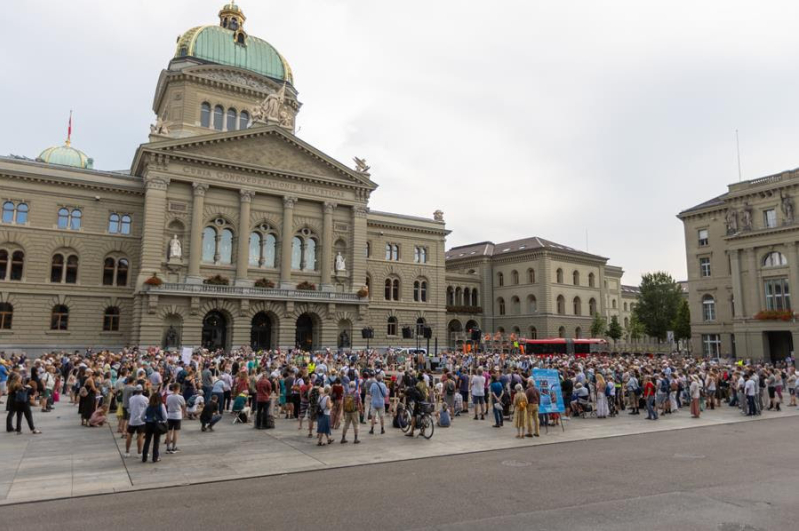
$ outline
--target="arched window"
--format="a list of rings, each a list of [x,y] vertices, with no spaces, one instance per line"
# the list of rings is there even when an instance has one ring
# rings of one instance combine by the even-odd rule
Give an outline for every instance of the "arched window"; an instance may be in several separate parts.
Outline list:
[[[105,309],[103,324],[103,331],[119,331],[120,313],[119,308],[115,307],[109,307]]]
[[[511,300],[511,310],[513,315],[519,315],[521,312],[520,300],[518,296],[513,296]]]
[[[512,270],[511,275],[511,281],[513,285],[518,285],[519,283],[519,276],[518,271],[514,270]]]
[[[563,270],[559,268],[558,268],[556,272],[556,282],[562,284],[563,282]]]
[[[77,282],[78,270],[78,257],[75,255],[70,255],[67,259],[65,275],[64,283],[74,284]]]
[[[520,329],[518,326],[514,326],[512,329],[513,334],[514,334],[518,337],[521,333]]]
[[[219,254],[220,258],[219,260],[221,264],[228,265],[232,263],[233,241],[233,230],[226,228],[221,231],[221,235],[219,245]]]
[[[588,283],[589,287],[595,287],[595,276],[593,272],[588,274]]]
[[[204,101],[201,105],[201,126],[207,128],[211,128],[211,105]]]
[[[14,215],[15,209],[14,202],[8,201],[3,204],[2,217],[2,223],[13,223],[14,219]]]
[[[455,304],[459,306],[463,304],[462,292],[462,288],[460,287],[456,287],[455,292]]]
[[[10,303],[4,302],[0,304],[0,330],[9,330],[12,328],[13,312],[13,307]]]
[[[64,258],[62,254],[56,254],[52,257],[51,266],[51,282],[58,283],[62,282],[64,267]]]
[[[249,264],[253,267],[263,267],[272,268],[276,267],[277,245],[277,241],[276,237],[268,225],[264,224],[251,233],[249,245]]]
[[[421,247],[423,248],[420,248],[420,262],[423,263],[428,263],[427,250],[425,247]]]
[[[597,312],[596,301],[593,297],[589,301],[589,312],[591,316],[595,316]]]
[[[202,239],[202,261],[208,263],[212,263],[215,261],[216,249],[216,230],[212,227],[207,227],[203,230]]]
[[[421,290],[420,294],[421,298],[421,302],[427,302],[427,282],[422,280],[421,285]]]
[[[617,302],[615,298],[611,301],[612,310],[613,309],[617,309]]]
[[[630,318],[626,317],[624,319],[624,326],[625,330],[629,328],[629,319]]]
[[[371,257],[371,242],[367,241],[366,243],[365,250],[365,257],[367,258]]]
[[[60,229],[67,229],[69,226],[69,210],[65,208],[61,208],[58,212],[58,216],[57,227]]]
[[[301,270],[302,258],[302,240],[299,236],[295,236],[292,241],[292,269],[297,270]]]
[[[246,111],[241,111],[240,115],[239,116],[239,129],[242,130],[249,128],[250,118],[249,113]]]
[[[473,288],[471,296],[472,297],[471,304],[472,306],[477,307],[479,304],[478,293],[477,288]]]
[[[113,258],[109,257],[104,260],[103,277],[103,285],[108,286],[112,286],[114,283],[114,279],[116,266],[116,262]]]
[[[117,213],[112,213],[109,217],[108,232],[114,234],[120,232],[120,217]]]
[[[317,243],[314,238],[310,238],[306,240],[305,259],[304,270],[315,271],[317,266],[316,251]]]
[[[392,260],[395,261],[399,261],[399,245],[393,243],[392,248]]]
[[[624,311],[627,312],[628,310],[628,303],[626,302],[624,302],[623,307]]]
[[[531,326],[528,331],[529,337],[528,339],[537,339],[537,331],[536,327],[532,326]]]
[[[506,312],[505,302],[503,298],[499,298],[497,301],[498,307],[498,313],[500,316],[504,316]]]
[[[449,306],[453,306],[455,305],[454,298],[454,290],[452,286],[448,286],[446,292],[446,297],[447,303],[445,303]]]
[[[468,288],[464,288],[463,293],[463,304],[466,306],[470,305],[471,299],[471,292],[470,288],[466,287]]]
[[[50,329],[64,331],[68,329],[69,309],[66,305],[57,305],[52,308],[51,317],[51,324]]]
[[[15,219],[16,224],[24,224],[27,222],[29,209],[28,205],[25,203],[18,203],[17,207]]]
[[[558,330],[558,337],[561,338],[565,338],[566,336],[566,332],[565,327],[561,326]]]
[[[261,235],[257,232],[252,232],[250,236],[249,243],[249,260],[248,262],[251,267],[258,267],[261,262],[261,248],[262,250]]]
[[[779,267],[788,265],[788,262],[786,258],[782,253],[778,252],[770,252],[764,257],[763,264],[764,267]]]
[[[400,282],[398,279],[394,279],[392,283],[392,296],[394,301],[399,301],[400,299]]]
[[[236,129],[237,119],[237,111],[233,108],[229,108],[227,112],[227,122],[226,126],[228,131],[233,131]]]
[[[397,336],[397,324],[398,322],[396,317],[390,316],[387,321],[387,336]]]
[[[116,286],[126,286],[128,277],[129,263],[127,259],[121,258],[117,263],[117,273]]]
[[[560,294],[557,298],[557,313],[561,315],[565,315],[565,298],[561,295]]]
[[[390,243],[386,243],[386,248],[385,259],[387,260],[391,260],[392,252],[392,247]]]
[[[424,329],[426,324],[425,319],[421,317],[417,319],[416,324],[416,335],[419,336],[423,336],[424,334]]]
[[[535,283],[535,271],[532,267],[527,270],[527,279],[529,284]]]
[[[365,279],[365,285],[367,289],[368,295],[369,298],[371,298],[372,294],[372,292],[371,277],[367,275]]]
[[[14,251],[9,254],[9,251],[4,249],[0,249],[0,281],[6,280],[13,281],[18,281],[22,280],[24,264],[24,251]]]
[[[120,232],[124,235],[129,235],[131,231],[131,216],[127,215],[122,215],[121,220],[121,228]]]
[[[716,317],[715,300],[711,295],[707,294],[702,297],[702,303],[703,321],[715,321]]]
[[[573,336],[577,339],[580,339],[582,336],[582,332],[581,327],[576,327],[575,332],[575,336]]]
[[[414,282],[413,295],[415,302],[427,302],[427,282],[423,280],[418,280]]]
[[[219,130],[219,131],[223,130],[224,113],[224,109],[221,105],[217,105],[214,109],[214,129]]]
[[[497,283],[499,287],[505,286],[504,285],[504,274],[500,272],[497,275]]]
[[[413,298],[415,302],[419,302],[420,300],[420,281],[416,280],[418,281],[414,281],[413,290]]]
[[[528,295],[527,300],[527,307],[528,313],[532,314],[537,312],[537,300],[535,296],[533,295]]]
[[[576,269],[573,273],[573,283],[575,286],[579,286],[580,284],[580,275],[578,271]]]
[[[82,214],[81,210],[77,209],[73,209],[70,213],[70,230],[79,230],[81,227],[81,222]]]
[[[581,300],[578,296],[573,299],[573,314],[578,316],[581,315],[582,306],[581,305]]]

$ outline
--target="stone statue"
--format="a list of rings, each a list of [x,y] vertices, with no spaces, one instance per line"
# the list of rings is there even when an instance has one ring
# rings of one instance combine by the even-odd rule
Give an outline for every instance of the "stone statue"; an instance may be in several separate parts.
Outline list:
[[[794,207],[793,202],[791,197],[787,195],[783,196],[782,191],[780,192],[781,204],[781,209],[785,217],[785,223],[792,223],[794,220]]]
[[[738,232],[738,219],[737,212],[731,208],[726,211],[726,220],[727,234],[730,235],[734,234]]]
[[[363,174],[368,174],[370,167],[366,164],[366,160],[356,157],[353,158],[356,165],[356,171]]]
[[[182,249],[181,244],[176,234],[175,234],[170,242],[170,259],[180,259],[182,256]]]
[[[336,272],[345,271],[346,269],[346,264],[345,259],[342,255],[341,252],[338,252],[335,259],[335,270]]]
[[[290,128],[293,126],[291,114],[286,110],[286,106],[283,106],[279,113],[279,124],[281,127]]]
[[[434,220],[437,221],[444,221],[444,215],[443,211],[439,210],[436,210],[433,215],[434,215]]]
[[[155,124],[150,125],[151,134],[164,135],[168,135],[169,133],[168,123],[159,116]]]
[[[251,114],[253,122],[264,122],[268,123],[272,122],[277,123],[283,127],[292,127],[293,121],[291,114],[286,103],[286,83],[285,83],[277,93],[269,94],[261,104],[251,109]]]
[[[748,203],[744,203],[744,206],[741,217],[742,227],[743,230],[752,230],[753,226],[753,214],[752,207]]]

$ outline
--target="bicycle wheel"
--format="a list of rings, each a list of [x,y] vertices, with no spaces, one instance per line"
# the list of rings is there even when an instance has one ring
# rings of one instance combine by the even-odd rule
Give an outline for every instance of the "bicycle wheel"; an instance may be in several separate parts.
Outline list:
[[[425,414],[422,418],[422,424],[421,435],[427,440],[431,439],[434,433],[435,423],[432,418],[430,414]]]
[[[411,422],[411,415],[407,408],[406,408],[401,411],[398,414],[399,425],[402,432],[406,433],[410,430]]]

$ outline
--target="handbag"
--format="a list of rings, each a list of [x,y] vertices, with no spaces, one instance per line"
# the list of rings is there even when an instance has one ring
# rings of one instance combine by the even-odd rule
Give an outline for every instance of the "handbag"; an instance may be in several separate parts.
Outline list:
[[[494,402],[493,407],[496,410],[502,411],[503,410],[503,406],[498,402]]]
[[[168,426],[167,422],[163,421],[158,421],[156,424],[156,428],[158,433],[162,435],[166,434],[168,431]]]

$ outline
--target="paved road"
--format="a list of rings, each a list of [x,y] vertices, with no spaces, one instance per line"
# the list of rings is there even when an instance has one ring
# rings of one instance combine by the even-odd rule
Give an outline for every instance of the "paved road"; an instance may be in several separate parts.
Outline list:
[[[0,507],[0,529],[37,528],[56,521],[62,530],[118,529],[142,525],[175,529],[269,528],[274,529],[335,529],[359,527],[381,529],[464,529],[641,530],[677,529],[739,531],[790,529],[799,521],[799,465],[797,440],[799,417],[501,451],[318,471],[281,476]]]

